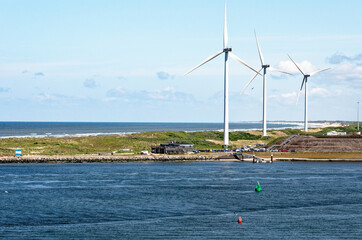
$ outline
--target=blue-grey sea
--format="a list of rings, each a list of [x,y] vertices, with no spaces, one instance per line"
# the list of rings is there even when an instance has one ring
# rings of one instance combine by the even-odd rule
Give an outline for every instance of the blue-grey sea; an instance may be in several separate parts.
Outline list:
[[[163,122],[165,123],[135,122],[0,122],[0,138],[7,137],[38,137],[53,136],[57,137],[68,136],[82,136],[108,134],[126,134],[139,132],[160,131],[170,130],[173,131],[198,131],[219,130],[223,129],[223,123],[171,123]],[[230,123],[230,130],[233,131],[237,130],[258,129],[262,128],[262,122],[244,122],[242,123]],[[294,128],[299,126],[297,124],[285,122],[283,124],[279,123],[268,123],[268,128]]]
[[[358,163],[334,163],[276,162],[272,164],[256,164],[241,162],[209,162],[155,163],[146,163],[70,164],[52,164],[0,165],[0,239],[362,239],[362,165]],[[263,190],[258,193],[253,190],[258,180]],[[242,225],[236,222],[239,216],[243,219]]]

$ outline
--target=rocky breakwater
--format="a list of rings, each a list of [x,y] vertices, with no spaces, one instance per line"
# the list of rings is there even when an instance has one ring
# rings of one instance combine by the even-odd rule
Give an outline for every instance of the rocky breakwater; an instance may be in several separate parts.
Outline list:
[[[141,155],[127,156],[96,156],[92,155],[88,156],[81,155],[83,156],[34,156],[12,157],[0,157],[0,164],[6,164],[15,163],[20,164],[43,163],[97,163],[120,162],[141,162],[145,161],[164,162],[191,161],[213,161],[220,160],[220,157],[216,156],[204,155],[149,155],[145,156]]]

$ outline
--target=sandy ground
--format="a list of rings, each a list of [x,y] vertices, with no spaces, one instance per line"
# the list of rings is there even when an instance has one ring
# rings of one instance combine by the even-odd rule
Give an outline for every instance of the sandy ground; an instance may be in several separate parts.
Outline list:
[[[258,144],[265,143],[261,140],[240,140],[236,141],[229,141],[230,145],[237,146],[244,146]],[[217,144],[223,145],[223,141],[221,141],[208,139],[206,140]]]

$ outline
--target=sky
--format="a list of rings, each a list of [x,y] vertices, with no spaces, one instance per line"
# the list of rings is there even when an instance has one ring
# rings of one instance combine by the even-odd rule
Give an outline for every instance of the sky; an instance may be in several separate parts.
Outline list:
[[[60,0],[0,0],[0,121],[75,121],[98,122],[223,122],[224,58],[220,56],[185,77],[187,71],[223,48],[224,0]],[[309,120],[340,120],[355,121],[357,117],[357,101],[362,100],[362,21],[361,17],[362,1],[358,0],[271,1],[263,0],[246,1],[227,0],[227,13],[229,42],[232,52],[253,67],[259,69],[260,63],[254,34],[256,30],[265,62],[273,67],[292,72],[293,76],[267,72],[267,121],[302,121],[304,117],[304,96],[303,91],[297,104],[297,97],[303,77],[288,58],[287,53],[298,63],[304,72],[310,72],[329,67],[333,69],[311,77],[309,81]],[[254,74],[251,70],[230,59],[229,72],[229,94],[230,122],[262,121],[262,77],[257,77],[242,96],[241,91]]]

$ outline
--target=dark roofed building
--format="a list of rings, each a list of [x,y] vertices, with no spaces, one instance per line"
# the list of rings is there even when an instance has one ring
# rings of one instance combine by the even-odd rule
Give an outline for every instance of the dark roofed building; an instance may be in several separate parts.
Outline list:
[[[158,146],[153,146],[152,149],[152,153],[165,154],[182,154],[190,152],[193,152],[193,144],[181,143],[172,142],[170,143],[162,143]]]

